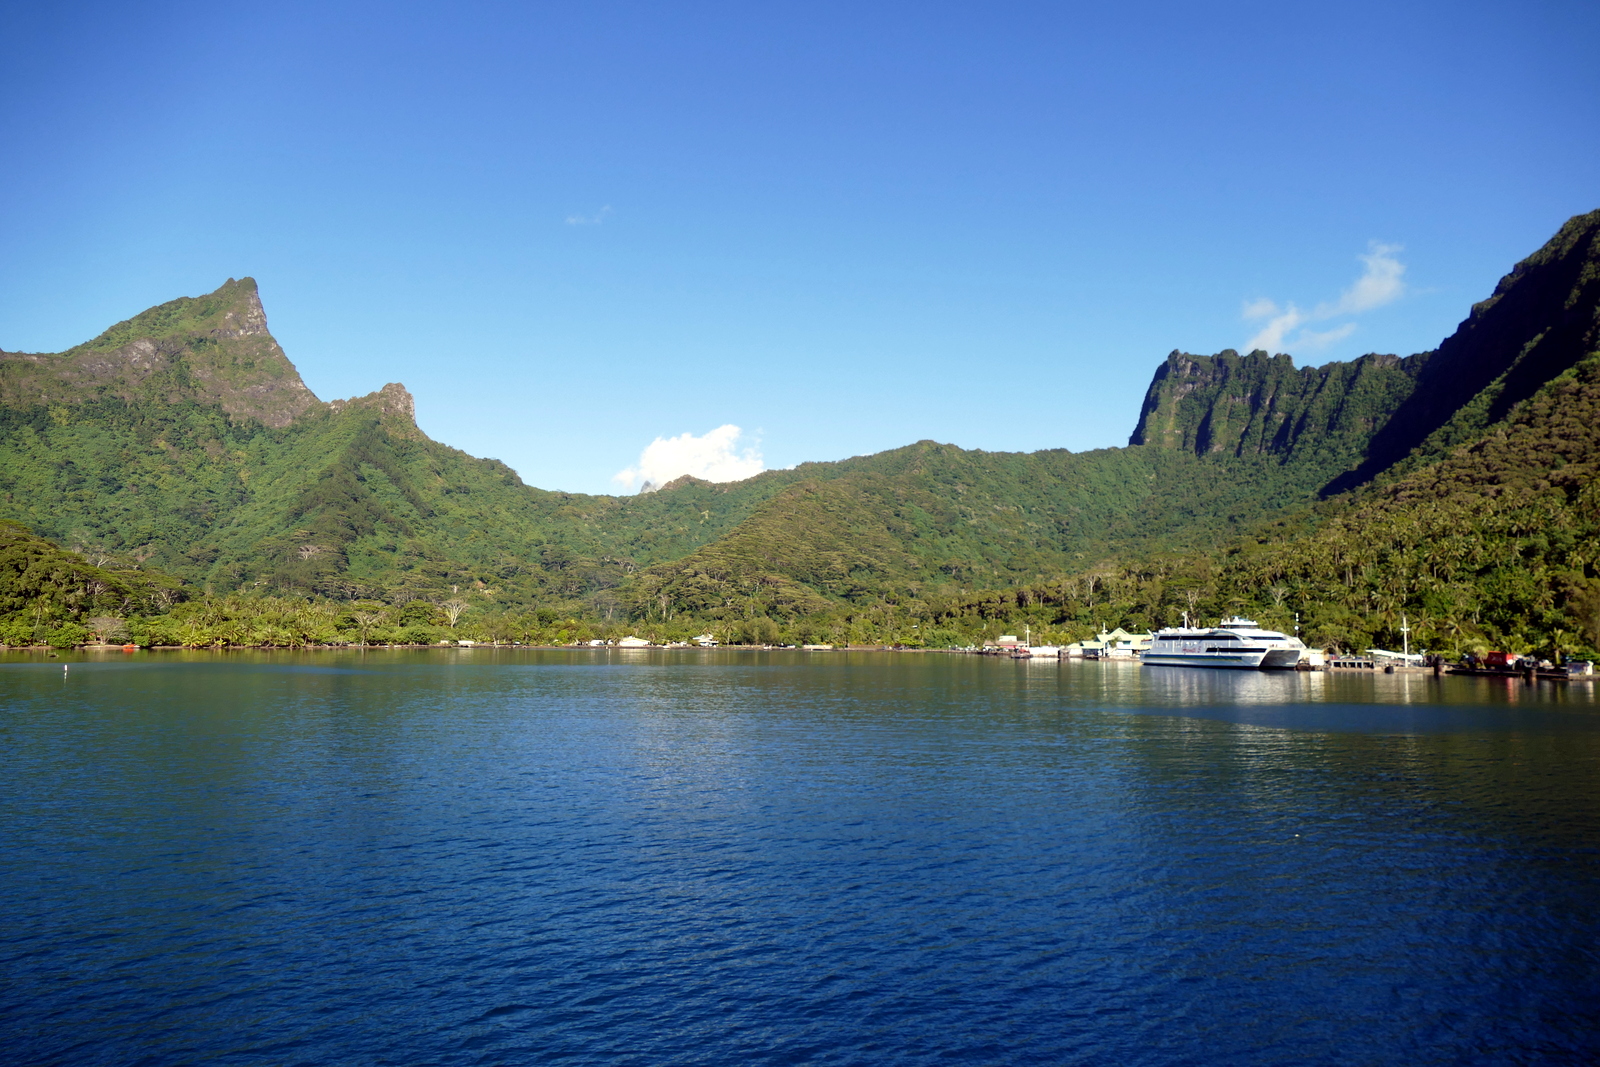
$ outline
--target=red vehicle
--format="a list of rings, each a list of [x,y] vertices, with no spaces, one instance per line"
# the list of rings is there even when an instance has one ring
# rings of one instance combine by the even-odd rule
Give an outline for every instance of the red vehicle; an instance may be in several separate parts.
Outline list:
[[[1494,668],[1515,668],[1519,657],[1515,654],[1501,651],[1489,651],[1484,654],[1482,661],[1484,666]]]

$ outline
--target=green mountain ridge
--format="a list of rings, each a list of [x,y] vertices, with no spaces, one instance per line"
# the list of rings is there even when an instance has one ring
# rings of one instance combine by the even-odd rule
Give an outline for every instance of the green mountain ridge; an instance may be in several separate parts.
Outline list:
[[[1331,496],[1443,456],[1456,446],[1478,438],[1546,384],[1600,347],[1600,210],[1571,218],[1540,250],[1517,264],[1437,349],[1403,358],[1373,353],[1352,361],[1296,369],[1290,357],[1258,351],[1242,356],[1231,349],[1210,357],[1174,351],[1155,374],[1129,442],[1208,453],[1274,455],[1286,463],[1319,464],[1330,477],[1322,495]]]
[[[1156,371],[1129,443],[1210,454],[1275,456],[1282,462],[1314,466],[1332,478],[1364,460],[1369,443],[1414,392],[1423,358],[1370,354],[1353,361],[1297,369],[1288,355],[1273,356],[1259,350],[1243,356],[1230,349],[1209,358],[1174,351]]]
[[[1509,416],[1513,408],[1600,348],[1600,214],[1600,210],[1573,217],[1537,252],[1515,265],[1486,300],[1474,305],[1468,318],[1434,351],[1417,356],[1416,387],[1371,439],[1363,463],[1331,483],[1324,492],[1329,495],[1355,488],[1402,464],[1415,466],[1479,436]]]
[[[881,584],[1009,584],[1151,542],[1194,543],[1302,496],[1308,486],[1265,465],[1242,462],[1221,481],[1179,453],[1132,449],[1022,454],[986,453],[926,442],[873,456],[767,472],[741,483],[715,485],[686,478],[652,493],[627,498],[558,493],[528,487],[504,464],[472,457],[428,439],[415,425],[410,395],[394,382],[366,397],[324,403],[310,393],[268,332],[254,282],[243,278],[207,295],[162,304],[59,356],[1,353],[0,484],[6,515],[66,545],[120,556],[214,589],[263,589],[347,597],[440,598],[464,586],[526,604],[558,601],[577,611],[583,599],[624,585],[636,570],[678,562],[733,531],[763,507],[783,509],[798,484],[846,480],[869,509],[910,505],[917,514],[890,530],[870,515],[853,526],[892,538],[916,529],[918,544],[904,562],[875,569]],[[815,575],[790,567],[803,585]],[[626,601],[603,597],[609,612]]]
[[[962,598],[929,613],[929,623],[969,631],[990,619],[1078,633],[1106,621],[1141,627],[1168,623],[1185,612],[1200,618],[1244,611],[1285,630],[1300,623],[1311,640],[1348,649],[1399,646],[1406,623],[1413,647],[1454,650],[1495,648],[1595,658],[1600,649],[1600,352],[1562,373],[1508,412],[1491,432],[1409,472],[1316,507],[1291,512],[1207,554],[1158,555],[1049,582]]]
[[[269,332],[254,279],[230,280],[212,294],[168,302],[116,325],[90,341],[58,354],[0,353],[0,404],[14,408],[53,403],[81,404],[88,401],[117,399],[126,403],[193,402],[220,407],[231,419],[252,419],[279,429],[320,405]]]
[[[590,496],[529,488],[508,466],[435,443],[415,426],[411,396],[396,382],[364,397],[323,403],[310,392],[270,334],[253,280],[230,280],[213,294],[161,304],[60,355],[0,353],[0,514],[81,553],[181,576],[198,591],[362,598],[394,604],[462,598],[482,616],[541,610],[613,620],[790,620],[876,611],[957,619],[1001,605],[1067,603],[1050,585],[1063,577],[1139,570],[1217,575],[1196,560],[1233,558],[1260,535],[1305,545],[1396,484],[1493,436],[1594,349],[1600,293],[1600,211],[1571,219],[1546,246],[1518,266],[1437,351],[1403,358],[1381,355],[1299,369],[1288,356],[1173,353],[1157,368],[1128,446],[1083,452],[989,453],[926,441],[874,455],[767,472],[742,482],[714,484],[686,477],[638,497]]]

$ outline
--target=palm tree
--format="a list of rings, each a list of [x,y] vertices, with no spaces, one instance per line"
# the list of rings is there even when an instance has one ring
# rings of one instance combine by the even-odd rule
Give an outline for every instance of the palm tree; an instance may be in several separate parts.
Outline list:
[[[365,647],[367,643],[367,638],[371,629],[385,620],[385,613],[381,611],[356,611],[352,613],[352,618],[358,627],[360,638],[360,646]]]

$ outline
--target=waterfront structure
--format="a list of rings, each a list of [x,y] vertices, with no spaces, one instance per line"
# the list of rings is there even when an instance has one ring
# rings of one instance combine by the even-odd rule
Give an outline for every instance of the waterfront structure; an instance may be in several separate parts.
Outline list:
[[[1096,640],[1076,643],[1077,652],[1073,651],[1074,646],[1068,646],[1068,655],[1080,655],[1086,658],[1117,659],[1138,658],[1150,648],[1155,636],[1149,633],[1133,633],[1118,627],[1112,630],[1100,630]]]
[[[1420,653],[1397,652],[1388,650],[1374,648],[1366,650],[1368,656],[1378,663],[1387,666],[1399,666],[1420,667],[1424,666],[1424,655]]]

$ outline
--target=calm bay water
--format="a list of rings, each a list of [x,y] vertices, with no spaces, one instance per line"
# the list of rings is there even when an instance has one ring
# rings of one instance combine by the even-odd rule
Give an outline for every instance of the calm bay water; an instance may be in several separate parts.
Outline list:
[[[7,1062],[93,1064],[799,1064],[1589,1063],[1600,1055],[1600,713],[1592,688],[1403,676],[1264,675],[911,654],[471,652],[159,655],[93,660],[0,659],[0,1053]]]

